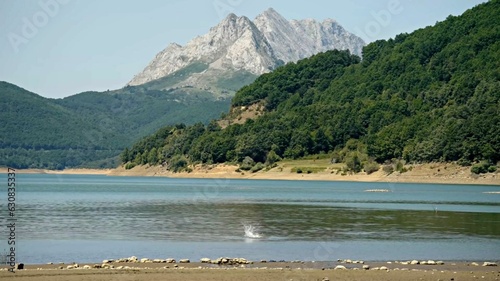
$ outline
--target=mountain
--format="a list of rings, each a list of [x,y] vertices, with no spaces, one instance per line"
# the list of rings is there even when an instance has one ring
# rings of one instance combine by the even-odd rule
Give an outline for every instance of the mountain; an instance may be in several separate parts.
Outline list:
[[[145,69],[131,80],[127,85],[140,85],[170,76],[176,72],[193,65],[204,65],[196,72],[164,87],[193,87],[210,91],[217,95],[231,96],[238,89],[250,83],[259,75],[269,72],[285,63],[294,62],[317,53],[333,49],[350,50],[353,54],[361,55],[361,50],[364,45],[363,40],[348,32],[333,20],[326,20],[321,23],[314,20],[289,21],[284,18],[273,9],[268,9],[253,21],[244,16],[239,17],[234,14],[230,14],[221,22],[206,34],[195,38],[183,46],[173,43],[159,53]]]
[[[155,85],[130,86],[119,90],[103,92],[87,92],[60,99],[48,99],[25,90],[15,85],[0,81],[0,119],[3,123],[0,127],[0,166],[9,166],[15,168],[37,168],[60,169],[71,167],[90,167],[97,168],[116,167],[119,153],[125,148],[144,136],[152,133],[166,124],[206,122],[217,117],[229,107],[229,100],[215,100],[211,94],[193,89],[162,91],[152,89]]]
[[[247,17],[238,17],[233,14],[231,14],[215,27],[211,29],[208,34],[197,37],[191,41],[184,47],[177,44],[171,44],[164,50],[158,54],[155,58],[145,69],[142,73],[136,75],[129,85],[140,85],[166,76],[194,63],[203,63],[207,65],[207,68],[212,68],[224,70],[233,67],[239,70],[246,70],[255,74],[266,72],[273,69],[276,59],[269,45],[253,23]]]
[[[122,161],[130,167],[139,164],[163,164],[174,172],[187,168],[188,163],[240,163],[241,167],[250,168],[249,163],[257,163],[251,170],[258,170],[280,158],[294,159],[317,154],[329,154],[336,161],[344,161],[349,171],[358,172],[363,169],[368,172],[379,163],[401,160],[409,162],[455,161],[465,166],[479,161],[472,171],[493,171],[500,158],[500,26],[498,20],[500,1],[495,0],[481,4],[459,16],[450,16],[444,21],[408,34],[401,34],[392,39],[376,41],[363,48],[363,60],[345,51],[330,51],[280,67],[257,78],[255,82],[239,90],[233,98],[231,110],[221,120],[213,121],[207,126],[169,126],[135,144],[122,153]],[[313,23],[313,30],[323,30]],[[289,51],[276,51],[276,56]],[[157,157],[144,157],[152,153]],[[271,24],[268,30],[274,30]]]
[[[124,88],[105,92],[85,92],[62,99],[47,99],[6,82],[0,82],[0,119],[4,120],[0,129],[0,166],[8,165],[19,168],[41,168],[60,169],[68,167],[112,167],[116,165],[119,152],[134,142],[166,125],[179,123],[192,124],[199,122],[206,123],[228,109],[230,104],[230,99],[238,89],[254,81],[260,74],[269,72],[286,62],[293,61],[330,48],[350,48],[354,52],[358,52],[363,44],[362,40],[348,33],[330,19],[320,24],[309,20],[314,27],[308,29],[301,21],[288,21],[270,8],[254,21],[231,14],[206,34],[195,38],[185,46],[171,44],[156,56],[154,60]],[[288,54],[285,46],[293,46],[292,53]],[[304,42],[299,46],[294,46],[299,41]]]

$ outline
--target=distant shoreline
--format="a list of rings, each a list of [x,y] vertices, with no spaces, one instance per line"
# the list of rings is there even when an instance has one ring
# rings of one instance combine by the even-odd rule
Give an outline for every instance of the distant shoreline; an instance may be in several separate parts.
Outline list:
[[[90,169],[80,168],[76,168],[74,169],[57,170],[41,169],[15,169],[16,173],[23,174],[62,174],[83,175],[107,175],[113,171],[115,169]],[[0,169],[0,173],[8,173],[7,168],[1,167]]]
[[[325,172],[306,174],[301,174],[283,171],[276,171],[275,169],[265,172],[263,171],[255,173],[247,172],[236,172],[237,166],[221,164],[204,167],[198,166],[194,168],[192,172],[173,173],[160,166],[140,166],[127,170],[122,167],[114,169],[73,169],[57,170],[35,169],[19,169],[15,171],[20,174],[53,174],[76,175],[90,175],[159,177],[182,178],[221,179],[248,179],[271,180],[297,180],[320,181],[341,181],[364,182],[411,183],[457,184],[500,185],[500,177],[499,172],[479,175],[474,175],[470,173],[470,167],[462,167],[454,164],[442,163],[434,163],[430,164],[425,164],[413,165],[414,169],[405,173],[395,172],[389,175],[380,170],[369,175],[362,173],[350,175],[343,175]],[[0,173],[7,173],[7,168],[0,168]]]

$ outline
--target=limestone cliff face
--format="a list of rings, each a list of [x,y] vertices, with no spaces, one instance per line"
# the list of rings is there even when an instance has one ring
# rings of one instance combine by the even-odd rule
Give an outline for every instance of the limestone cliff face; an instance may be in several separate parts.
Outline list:
[[[361,55],[362,48],[365,44],[362,39],[348,32],[334,20],[328,19],[321,23],[311,19],[289,21],[284,18],[273,9],[268,9],[253,21],[271,45],[277,57],[285,62],[294,61],[308,57],[321,52],[334,49],[349,50],[354,54]]]
[[[127,85],[140,85],[169,75],[195,62],[199,62],[209,65],[206,74],[236,71],[246,71],[255,75],[260,75],[270,71],[286,62],[295,61],[330,49],[349,49],[352,53],[360,55],[362,48],[365,44],[362,39],[348,32],[341,26],[333,20],[326,20],[321,23],[311,19],[289,21],[284,18],[273,9],[268,9],[253,21],[244,16],[239,17],[232,13],[206,34],[195,38],[184,46],[173,43],[157,55],[144,70],[133,78]]]

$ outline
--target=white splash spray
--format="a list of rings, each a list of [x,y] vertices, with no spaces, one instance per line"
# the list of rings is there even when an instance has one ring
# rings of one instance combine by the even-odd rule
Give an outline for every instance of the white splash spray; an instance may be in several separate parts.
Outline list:
[[[257,238],[261,238],[262,236],[258,233],[256,228],[255,227],[251,225],[246,225],[245,223],[244,227],[245,237],[250,238],[256,239]]]

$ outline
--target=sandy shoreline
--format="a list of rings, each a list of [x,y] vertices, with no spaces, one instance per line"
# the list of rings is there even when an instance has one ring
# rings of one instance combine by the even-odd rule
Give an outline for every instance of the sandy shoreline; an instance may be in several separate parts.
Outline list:
[[[456,164],[444,163],[432,163],[430,164],[421,164],[412,166],[412,170],[405,173],[396,172],[389,175],[380,170],[369,175],[362,173],[350,175],[343,175],[329,171],[307,174],[299,174],[284,170],[273,169],[269,171],[261,171],[256,173],[244,172],[236,172],[238,166],[227,165],[223,164],[203,167],[199,166],[195,167],[192,172],[173,173],[160,166],[140,166],[127,170],[122,167],[114,169],[67,169],[60,171],[31,169],[19,170],[15,171],[20,174],[28,174],[32,173],[51,174],[96,175],[121,176],[152,176],[178,178],[230,179],[250,179],[273,180],[303,180],[336,181],[373,182],[404,183],[425,183],[448,184],[469,184],[492,185],[500,185],[500,175],[498,172],[479,175],[473,175],[470,171],[470,167],[462,167]],[[0,168],[0,173],[7,173],[7,168]]]
[[[160,280],[312,280],[432,280],[499,280],[500,272],[497,266],[481,266],[483,263],[461,262],[446,262],[442,265],[408,265],[394,262],[364,262],[364,264],[356,264],[341,262],[288,262],[266,263],[256,262],[252,264],[235,266],[215,265],[197,262],[177,264],[157,263],[111,263],[107,269],[95,269],[93,264],[79,264],[78,268],[68,269],[73,264],[33,265],[27,265],[25,270],[20,270],[15,273],[8,272],[5,266],[1,267],[0,279],[48,281],[55,280],[135,280],[143,281]],[[340,266],[346,269],[334,269]],[[85,265],[89,266],[84,269]]]

